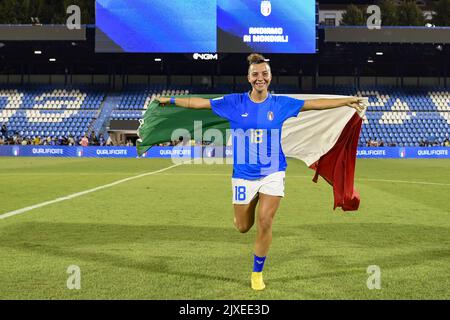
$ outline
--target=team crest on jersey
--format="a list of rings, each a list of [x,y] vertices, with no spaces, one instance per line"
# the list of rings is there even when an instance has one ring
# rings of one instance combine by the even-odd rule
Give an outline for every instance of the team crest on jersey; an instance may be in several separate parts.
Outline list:
[[[267,118],[270,122],[271,121],[274,119],[274,115],[272,111],[269,111],[267,114]]]
[[[263,0],[261,3],[261,13],[262,15],[267,17],[268,16],[271,14],[271,4],[270,0]]]

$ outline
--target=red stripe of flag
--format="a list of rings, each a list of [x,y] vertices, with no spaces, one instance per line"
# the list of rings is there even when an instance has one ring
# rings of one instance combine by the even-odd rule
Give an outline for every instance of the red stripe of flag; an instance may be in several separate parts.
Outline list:
[[[347,123],[338,140],[331,150],[309,167],[317,172],[312,180],[317,183],[319,175],[323,177],[329,184],[333,186],[334,200],[334,209],[339,206],[345,211],[353,211],[358,209],[360,201],[360,196],[358,192],[354,187],[354,178],[357,148],[362,124],[362,119],[356,112],[348,123]]]

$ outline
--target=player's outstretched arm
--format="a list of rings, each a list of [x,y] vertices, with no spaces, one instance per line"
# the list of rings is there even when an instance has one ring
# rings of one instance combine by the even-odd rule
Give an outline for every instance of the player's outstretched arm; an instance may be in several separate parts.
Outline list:
[[[210,99],[206,99],[197,97],[189,97],[187,98],[175,98],[175,104],[180,107],[196,109],[211,109]],[[171,104],[171,98],[164,97],[156,98],[156,100],[160,102],[160,104],[164,105],[168,105]]]
[[[323,110],[336,108],[344,106],[348,106],[354,108],[359,112],[363,111],[364,107],[363,100],[362,98],[354,97],[349,98],[329,99],[320,99],[306,100],[303,107],[302,107],[301,111],[316,110]]]

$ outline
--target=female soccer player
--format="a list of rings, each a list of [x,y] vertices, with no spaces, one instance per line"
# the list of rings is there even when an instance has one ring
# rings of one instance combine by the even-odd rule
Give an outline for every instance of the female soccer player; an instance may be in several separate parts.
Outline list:
[[[272,239],[272,224],[281,199],[284,195],[284,181],[287,164],[281,146],[281,129],[284,121],[291,117],[296,117],[300,111],[329,109],[344,106],[354,107],[357,111],[363,111],[362,99],[356,98],[301,100],[283,96],[274,96],[267,92],[272,78],[270,66],[262,55],[253,53],[248,58],[249,67],[247,78],[253,89],[249,92],[238,94],[231,94],[217,99],[189,98],[158,98],[159,102],[164,105],[175,104],[180,107],[199,109],[211,109],[219,116],[230,121],[233,141],[233,170],[232,181],[234,212],[234,223],[237,229],[242,233],[248,232],[255,222],[255,210],[258,203],[257,226],[257,233],[255,242],[253,271],[251,275],[251,287],[255,290],[263,290],[265,286],[262,275],[264,264]]]

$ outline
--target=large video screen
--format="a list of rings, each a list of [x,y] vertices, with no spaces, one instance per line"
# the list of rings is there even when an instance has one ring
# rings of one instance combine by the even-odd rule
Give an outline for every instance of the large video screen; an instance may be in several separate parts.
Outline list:
[[[314,0],[158,0],[96,0],[96,52],[174,53],[209,52],[230,53],[239,52],[284,53],[316,53],[316,9]]]

